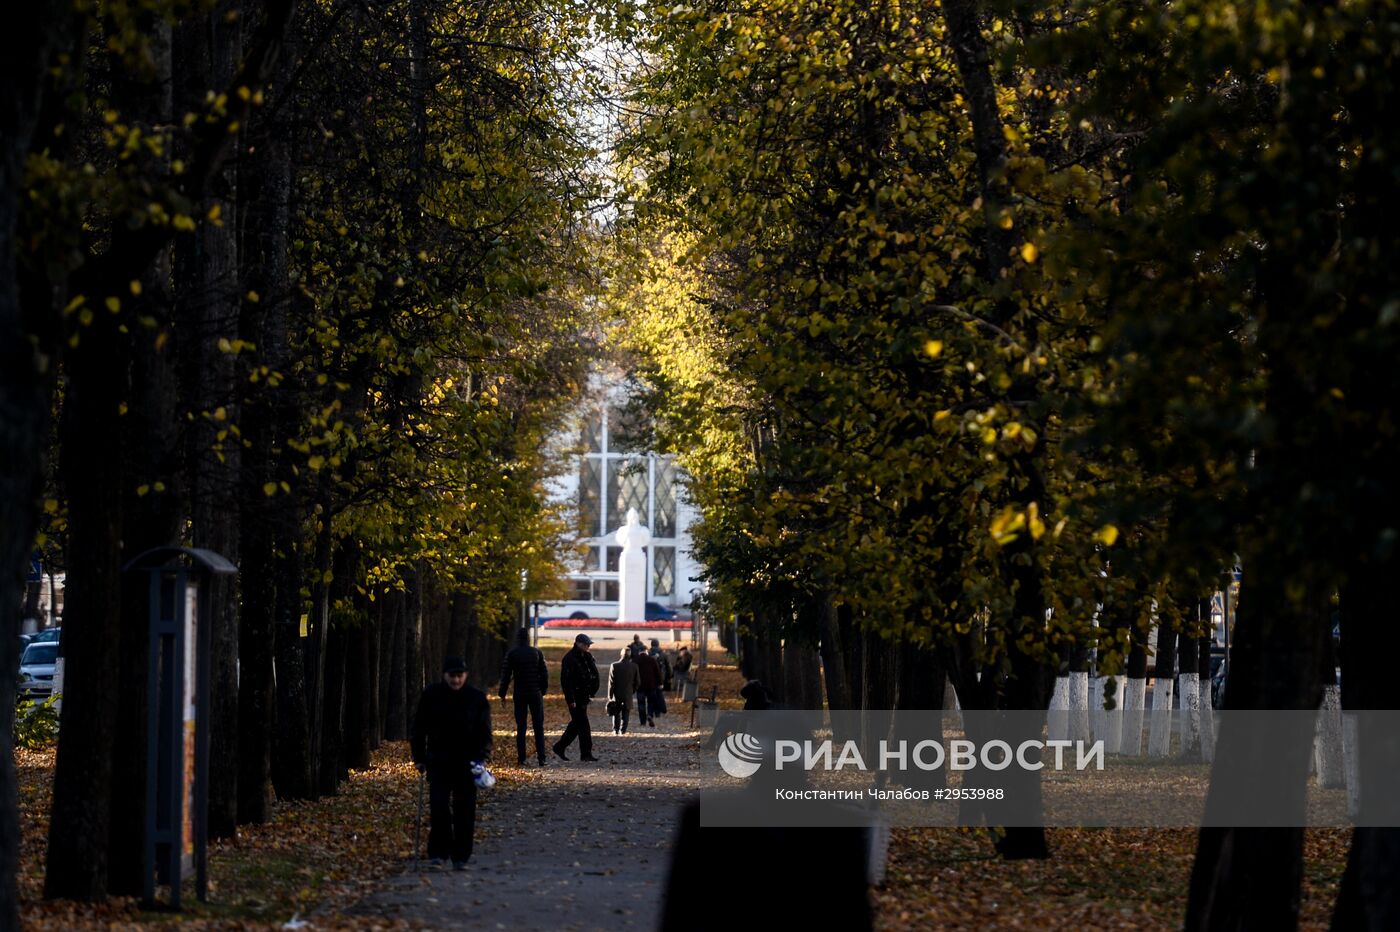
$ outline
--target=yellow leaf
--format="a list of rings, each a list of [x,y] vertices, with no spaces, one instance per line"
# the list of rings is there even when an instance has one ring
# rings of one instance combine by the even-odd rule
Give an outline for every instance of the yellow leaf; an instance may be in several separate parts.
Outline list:
[[[1021,246],[1020,254],[1023,260],[1029,264],[1034,263],[1037,259],[1039,254],[1037,246],[1031,242],[1026,242]]]
[[[276,494],[278,488],[276,482],[266,482],[262,488],[265,495],[270,497]]]
[[[1119,536],[1119,532],[1115,525],[1107,524],[1100,528],[1098,532],[1095,534],[1094,539],[1106,546],[1110,547],[1115,544]]]
[[[221,217],[221,204],[216,203],[211,206],[207,213],[207,219],[213,222],[218,222]]]
[[[220,406],[213,412],[212,416],[215,420],[220,421],[226,420],[227,414],[226,407]]]
[[[139,296],[142,292],[142,283],[138,280],[132,280],[129,284],[130,293],[134,296]]]
[[[939,422],[951,416],[951,411],[947,409],[936,411],[933,418],[934,423]]]
[[[44,500],[44,511],[49,514],[54,514],[58,511],[59,503],[57,499],[49,498]]]
[[[937,358],[941,355],[944,345],[942,341],[930,339],[924,345],[924,352],[931,358]]]
[[[109,311],[113,313],[120,311],[121,307],[120,299],[114,296],[110,296],[105,300],[104,304]]]
[[[245,298],[250,303],[258,303],[260,299],[258,292],[251,290],[247,292]]]
[[[163,492],[167,489],[163,482],[158,481],[153,484],[154,491],[159,492]]]
[[[320,455],[309,457],[308,462],[308,466],[313,470],[319,470],[325,465],[325,458]]]
[[[150,490],[150,486],[143,484],[137,488],[136,492],[139,497],[143,497],[148,494]]]
[[[1034,540],[1039,540],[1045,533],[1046,527],[1038,512],[1038,503],[1031,503],[1028,509],[1028,526],[1030,534]]]

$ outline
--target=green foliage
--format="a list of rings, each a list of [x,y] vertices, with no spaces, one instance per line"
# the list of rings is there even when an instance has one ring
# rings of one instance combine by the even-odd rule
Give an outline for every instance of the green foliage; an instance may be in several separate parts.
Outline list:
[[[1009,196],[994,213],[984,209],[964,86],[937,9],[910,6],[774,1],[743,10],[704,6],[658,20],[651,47],[656,60],[637,91],[649,116],[634,131],[641,178],[633,233],[647,258],[645,274],[618,277],[630,319],[624,339],[640,356],[674,449],[688,460],[702,514],[698,548],[732,608],[745,613],[762,606],[789,617],[797,604],[827,595],[854,606],[865,624],[883,633],[933,644],[949,644],[991,618],[976,651],[995,664],[1013,650],[1052,661],[1065,644],[1086,639],[1094,605],[1103,599],[1100,550],[1113,543],[1084,510],[1085,475],[1094,465],[1061,443],[1077,426],[1070,403],[1087,386],[1083,366],[1089,343],[1082,302],[1064,280],[1075,274],[1042,246],[1100,186],[1060,122],[1039,115],[1065,92],[1016,65],[997,90],[1009,159],[1002,179]],[[988,252],[1006,233],[1015,247],[987,278]],[[994,22],[987,41],[1012,51],[1008,31]]]
[[[32,750],[39,750],[53,745],[58,738],[59,716],[55,703],[62,697],[54,695],[37,702],[31,699],[21,700],[17,705],[15,716],[14,733],[14,746]]]

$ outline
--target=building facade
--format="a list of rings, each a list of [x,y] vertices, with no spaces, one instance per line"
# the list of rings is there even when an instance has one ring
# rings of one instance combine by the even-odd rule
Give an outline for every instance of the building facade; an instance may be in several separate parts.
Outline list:
[[[551,492],[574,515],[579,534],[580,557],[569,568],[568,591],[563,601],[540,603],[540,617],[581,617],[614,620],[618,614],[620,546],[613,535],[625,522],[632,507],[653,536],[646,550],[646,600],[686,614],[699,584],[700,567],[692,559],[689,530],[697,514],[684,498],[682,473],[672,457],[643,449],[645,440],[627,406],[621,376],[596,377],[588,400],[580,409],[567,436],[559,439],[554,454],[566,458],[570,467],[553,482]]]

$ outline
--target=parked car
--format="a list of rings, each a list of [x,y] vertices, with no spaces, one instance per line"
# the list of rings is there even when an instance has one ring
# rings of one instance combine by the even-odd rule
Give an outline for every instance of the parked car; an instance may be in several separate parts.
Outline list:
[[[47,697],[52,694],[58,648],[58,642],[32,643],[26,648],[21,658],[20,672],[17,690],[21,698]]]
[[[667,620],[671,620],[677,618],[678,612],[655,602],[649,601],[645,603],[645,612],[644,616],[646,621]]]
[[[57,643],[61,637],[61,626],[57,626],[39,631],[31,636],[30,644],[41,643]]]

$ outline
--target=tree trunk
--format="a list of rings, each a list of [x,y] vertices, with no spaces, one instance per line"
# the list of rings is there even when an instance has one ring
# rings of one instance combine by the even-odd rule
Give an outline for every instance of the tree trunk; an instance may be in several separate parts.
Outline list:
[[[238,488],[242,446],[228,429],[239,422],[235,388],[236,356],[218,349],[220,339],[234,340],[239,336],[236,171],[228,167],[217,176],[198,212],[203,217],[217,206],[222,223],[203,222],[193,234],[177,239],[175,249],[177,340],[182,360],[182,392],[195,419],[187,428],[187,483],[190,493],[191,543],[237,562],[240,554]],[[238,578],[216,575],[210,585],[210,762],[208,827],[211,839],[234,837],[237,821],[238,727]],[[227,15],[238,8],[238,0],[223,0],[208,19],[187,20],[176,27],[175,62],[178,113],[192,112],[202,107],[204,89],[228,87],[236,70],[242,22]]]
[[[1148,752],[1150,757],[1165,757],[1170,755],[1176,662],[1176,634],[1166,622],[1159,618],[1156,648],[1152,712]]]
[[[328,629],[325,649],[324,680],[318,730],[312,734],[313,741],[319,740],[319,768],[317,772],[317,795],[327,796],[336,794],[339,785],[347,776],[345,765],[346,752],[345,733],[347,652],[349,639],[343,625],[333,624]]]
[[[22,586],[38,522],[53,395],[53,335],[32,342],[36,320],[25,320],[17,285],[18,215],[26,158],[39,115],[41,96],[53,57],[66,47],[74,34],[67,29],[73,11],[61,4],[30,4],[12,9],[0,38],[0,70],[6,90],[0,97],[0,569],[0,717],[0,932],[19,928],[17,877],[20,852],[16,780],[12,750]],[[48,328],[53,326],[52,294],[30,295]]]
[[[1200,760],[1201,748],[1200,719],[1201,714],[1199,666],[1199,638],[1189,632],[1182,632],[1179,637],[1178,650],[1180,669],[1177,686],[1181,716],[1181,742],[1179,752],[1181,757]]]
[[[1235,632],[1230,680],[1225,697],[1225,709],[1317,709],[1321,696],[1317,658],[1327,624],[1327,595],[1313,593],[1305,603],[1290,599],[1283,589],[1296,578],[1287,565],[1271,554],[1246,561],[1244,573],[1248,588],[1241,602]],[[1303,830],[1299,828],[1207,828],[1201,830],[1191,879],[1185,925],[1188,930],[1227,928],[1289,929],[1297,926],[1301,895]],[[1268,746],[1261,746],[1259,736],[1232,718],[1224,722],[1216,765],[1238,775],[1257,774],[1257,783],[1281,786],[1290,794],[1280,815],[1294,825],[1303,825],[1305,789],[1312,733],[1270,737]],[[1223,823],[1229,814],[1213,780],[1207,799],[1207,816]],[[1183,657],[1182,671],[1195,669]]]
[[[865,661],[864,656],[865,643],[862,634],[856,625],[851,607],[847,604],[839,604],[836,609],[836,617],[841,642],[844,648],[845,675],[848,691],[849,709],[863,709],[866,694],[864,682]]]
[[[310,628],[306,646],[305,688],[307,699],[310,745],[309,769],[314,793],[327,782],[320,776],[323,765],[333,774],[330,778],[333,790],[339,762],[339,751],[333,758],[322,758],[326,724],[326,664],[331,625],[331,584],[336,575],[332,571],[334,546],[328,494],[322,479],[313,518],[316,528],[311,587]]]
[[[406,682],[406,647],[407,643],[405,594],[399,590],[392,590],[385,599],[384,623],[386,636],[385,656],[381,662],[386,662],[383,738],[389,741],[401,741],[408,737]]]
[[[1146,636],[1145,623],[1142,618],[1134,618],[1130,632],[1131,644],[1128,658],[1126,687],[1124,693],[1122,738],[1119,750],[1126,756],[1136,757],[1142,754],[1143,720],[1145,707],[1147,654],[1145,640]]]
[[[1213,762],[1215,751],[1215,734],[1214,709],[1212,700],[1210,664],[1212,637],[1207,635],[1199,639],[1197,651],[1197,668],[1199,687],[1199,726],[1200,752],[1202,761],[1208,763]],[[1210,617],[1209,599],[1202,601],[1203,616],[1208,625]]]
[[[373,670],[371,644],[375,636],[368,611],[360,611],[353,625],[346,633],[348,639],[347,652],[344,762],[346,769],[364,770],[369,767],[373,743],[371,739],[372,724],[378,718],[372,699]]]
[[[407,723],[411,724],[416,714],[418,699],[424,689],[424,681],[422,657],[422,639],[424,622],[425,582],[426,569],[421,562],[412,574],[406,601],[405,631],[405,716]],[[477,688],[485,688],[478,681]]]
[[[1003,225],[1001,216],[1007,205],[1007,187],[1004,175],[1006,160],[1006,146],[986,39],[981,32],[980,12],[977,0],[947,0],[943,7],[945,19],[964,91],[972,127],[984,221],[984,276],[987,282],[997,283],[1008,262],[1013,241],[1010,224]]]
[[[185,515],[177,433],[177,382],[174,359],[171,249],[165,248],[142,277],[141,295],[132,297],[133,313],[155,320],[155,327],[132,333],[132,392],[125,425],[128,438],[124,474],[130,477],[125,493],[122,551],[123,564],[153,547],[178,545]],[[123,587],[121,650],[117,655],[118,681],[129,686],[115,696],[118,720],[113,748],[112,798],[123,802],[113,807],[109,824],[108,855],[108,890],[112,895],[139,896],[143,889],[143,840],[145,814],[147,717],[148,700],[145,689],[133,686],[146,683],[149,665],[149,594],[141,579]],[[157,16],[144,28],[155,70],[153,81],[114,80],[114,100],[147,135],[156,136],[173,119],[171,25]],[[168,172],[166,159],[150,167]]]
[[[871,630],[865,634],[865,649],[867,658],[866,697],[864,708],[875,710],[890,710],[895,708],[899,681],[897,674],[899,665],[896,661],[898,649],[892,641]]]
[[[906,747],[912,747],[921,740],[943,741],[942,715],[947,681],[946,671],[937,652],[906,642],[899,647],[901,654],[899,666],[898,709],[902,714],[895,738],[906,742]],[[941,768],[935,771],[926,771],[912,767],[906,771],[903,782],[908,787],[933,791],[946,787],[946,771]],[[933,733],[913,726],[927,719],[938,724]]]
[[[458,592],[451,595],[451,615],[444,656],[465,656],[467,638],[473,611],[473,598],[466,594]]]
[[[1348,858],[1332,919],[1332,929],[1374,932],[1400,928],[1400,827],[1400,800],[1393,790],[1394,774],[1400,771],[1400,738],[1383,723],[1363,716],[1357,726],[1361,749],[1357,778],[1359,783],[1358,818],[1384,827],[1355,827]],[[1400,656],[1400,625],[1395,617],[1393,595],[1394,563],[1365,563],[1354,567],[1341,592],[1341,628],[1342,704],[1348,712],[1397,709],[1396,695],[1390,679],[1395,656]]]
[[[829,597],[822,597],[814,606],[819,630],[820,648],[827,704],[830,710],[850,709],[850,700],[845,672],[846,664],[837,618],[836,608]]]
[[[100,901],[106,895],[113,748],[118,721],[119,665],[112,660],[121,655],[121,573],[122,507],[126,482],[123,474],[125,426],[119,406],[126,397],[128,340],[117,331],[117,316],[103,312],[94,316],[90,325],[74,331],[80,344],[70,351],[61,435],[61,469],[69,510],[69,543],[64,636],[60,649],[64,662],[64,690],[45,883],[45,897]]]
[[[278,548],[275,571],[277,576],[276,622],[274,639],[277,707],[273,737],[274,756],[271,776],[278,798],[286,800],[301,800],[314,798],[310,759],[311,739],[305,689],[305,658],[301,633],[301,620],[305,606],[301,595],[302,577],[297,522],[279,519]],[[294,509],[287,507],[284,513],[294,515]]]

